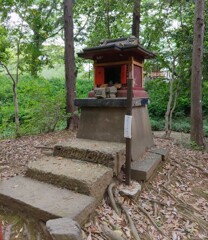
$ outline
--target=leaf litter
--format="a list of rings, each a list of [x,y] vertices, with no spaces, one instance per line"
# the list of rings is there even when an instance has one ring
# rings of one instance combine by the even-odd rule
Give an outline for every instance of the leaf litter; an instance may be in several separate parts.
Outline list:
[[[191,239],[195,240],[204,239],[208,239],[208,188],[207,167],[208,153],[205,151],[198,151],[185,147],[176,139],[166,139],[158,136],[154,141],[157,147],[170,149],[169,159],[162,164],[152,178],[146,183],[142,183],[142,191],[137,201],[119,196],[120,201],[124,204],[135,224],[137,230],[141,239],[163,240],[167,239],[180,240]],[[90,235],[91,239],[109,239],[109,237],[100,233],[98,229],[104,223],[113,231],[119,231],[123,239],[134,239],[126,217],[123,213],[121,219],[110,206],[107,196],[96,210],[96,217],[89,222],[83,229],[83,235],[85,240]],[[147,212],[150,217],[149,219],[143,212],[139,210],[138,205]],[[157,226],[161,231],[158,231]],[[151,218],[154,222],[150,221]]]
[[[136,201],[122,196],[118,192],[117,197],[127,210],[135,225],[141,240],[142,239],[162,240],[171,239],[175,240],[190,239],[196,240],[201,239],[208,239],[208,164],[207,166],[208,154],[206,151],[193,150],[183,146],[176,138],[172,139],[165,139],[157,136],[154,140],[157,147],[170,148],[170,154],[169,159],[161,164],[157,172],[151,178],[149,182],[142,183],[142,190],[139,197]],[[69,138],[74,138],[75,134],[68,131],[63,131],[47,134],[43,134],[36,136],[28,136],[15,139],[1,140],[0,145],[0,163],[1,181],[17,175],[24,175],[28,161],[35,161],[43,156],[45,152],[40,146],[46,146],[50,149],[55,143],[65,141]],[[92,240],[110,239],[103,231],[103,227],[114,232],[118,239],[134,239],[126,216],[123,211],[120,217],[111,207],[107,196],[96,210],[96,214],[82,229],[83,239]],[[24,227],[29,224],[19,220],[18,221],[22,223],[12,229],[10,234],[12,239],[23,239]],[[0,210],[0,218],[4,229],[10,229],[10,226],[17,223],[4,210]],[[149,217],[139,210],[138,205],[148,213]],[[160,233],[150,219],[151,218],[161,231]]]

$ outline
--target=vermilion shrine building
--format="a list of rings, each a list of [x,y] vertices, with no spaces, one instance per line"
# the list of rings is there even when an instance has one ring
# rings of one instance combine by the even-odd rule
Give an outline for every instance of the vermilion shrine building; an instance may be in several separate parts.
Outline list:
[[[135,37],[129,38],[123,38],[103,41],[100,46],[89,48],[85,48],[82,53],[79,54],[79,56],[86,59],[90,59],[94,61],[94,83],[95,87],[102,87],[103,85],[110,86],[117,84],[118,90],[116,96],[119,97],[126,97],[127,79],[133,77],[134,81],[133,86],[133,97],[142,97],[146,98],[147,94],[143,88],[143,71],[144,59],[149,59],[154,57],[155,55],[149,51],[145,49],[140,45]],[[93,92],[91,92],[90,96],[93,97]]]
[[[89,94],[87,99],[75,99],[75,105],[81,108],[81,112],[80,123],[77,136],[79,138],[89,139],[101,141],[121,142],[125,142],[124,133],[124,118],[126,113],[127,101],[127,82],[131,77],[133,80],[132,122],[132,159],[137,161],[145,152],[147,148],[150,148],[153,144],[153,140],[147,108],[148,100],[148,96],[143,87],[143,71],[144,59],[150,59],[155,56],[153,53],[143,48],[135,37],[130,37],[103,41],[100,46],[83,49],[83,52],[79,53],[79,57],[92,60],[94,61],[94,88]]]

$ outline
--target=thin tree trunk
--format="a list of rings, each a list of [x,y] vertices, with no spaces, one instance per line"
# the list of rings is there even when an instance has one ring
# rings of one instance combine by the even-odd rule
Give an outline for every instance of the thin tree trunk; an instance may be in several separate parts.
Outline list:
[[[17,90],[17,86],[16,82],[13,82],[13,92],[14,98],[15,114],[15,118],[16,132],[16,136],[19,137],[20,135],[20,128],[19,113],[18,99]]]
[[[172,100],[173,96],[173,80],[172,78],[170,82],[169,95],[169,100],[167,105],[167,109],[165,115],[165,134],[168,138],[170,134],[169,133],[169,117],[171,109]]]
[[[106,7],[106,23],[107,37],[109,40],[111,38],[110,23],[110,11],[109,13],[110,9],[110,8],[109,4],[110,6],[109,0],[107,0]]]
[[[72,12],[73,5],[72,0],[64,0],[64,21],[65,49],[65,73],[66,95],[66,111],[68,115],[67,120],[67,128],[73,129],[77,127],[77,122],[78,120],[74,113],[76,109],[74,105],[74,100],[76,96],[75,75],[75,65],[74,48],[73,27],[73,10]]]
[[[172,108],[170,112],[169,121],[169,130],[168,137],[170,137],[172,129],[172,119],[173,113],[176,107],[177,100],[178,96],[178,90],[177,88],[175,94],[174,99],[174,103]]]
[[[42,43],[40,39],[40,34],[38,30],[39,29],[34,28],[33,31],[34,36],[33,37],[33,46],[32,44],[33,51],[31,53],[31,58],[30,69],[30,73],[33,77],[37,77],[38,75],[39,65],[38,61],[39,61],[38,57],[40,56],[40,51]]]
[[[19,72],[20,56],[20,38],[17,43],[17,56],[16,73],[16,77],[13,82],[13,90],[14,100],[15,112],[15,116],[16,132],[16,136],[19,137],[20,135],[20,129],[19,112],[19,107],[18,100],[17,87],[19,79]]]
[[[193,49],[192,56],[192,64],[191,87],[191,141],[193,141],[197,144],[201,146],[204,146],[205,142],[204,143],[203,130],[202,107],[202,72],[203,50],[204,28],[204,0],[195,0],[194,31]]]
[[[141,0],[134,0],[133,18],[132,31],[132,35],[138,38],[139,40],[140,30],[140,12],[141,4]]]
[[[173,98],[173,84],[175,79],[174,75],[175,69],[175,57],[173,61],[172,72],[172,79],[170,81],[169,94],[169,98],[167,106],[167,109],[165,115],[165,136],[168,137],[170,136],[170,118],[171,106]]]

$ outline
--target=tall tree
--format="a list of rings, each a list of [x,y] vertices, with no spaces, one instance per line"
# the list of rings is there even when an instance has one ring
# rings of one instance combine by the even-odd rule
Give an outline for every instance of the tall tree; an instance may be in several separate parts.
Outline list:
[[[74,47],[73,26],[73,0],[64,0],[64,25],[65,47],[65,73],[66,95],[66,111],[69,116],[67,118],[67,128],[73,129],[77,127],[77,117],[74,113],[75,111],[74,100],[76,96],[76,91],[75,93],[76,88],[75,83],[75,66]]]
[[[141,4],[141,0],[134,0],[133,18],[132,31],[132,35],[133,35],[139,39],[140,31],[140,14]]]
[[[75,7],[75,13],[82,11],[82,15],[78,14],[75,15],[75,20],[76,26],[80,24],[80,20],[83,25],[87,19],[85,26],[85,31],[81,31],[85,34],[86,45],[91,46],[99,45],[100,41],[104,39],[113,38],[117,38],[131,35],[131,26],[132,22],[131,15],[132,15],[133,3],[128,0],[119,1],[115,0],[106,0],[108,1],[98,0],[97,1],[91,0],[86,1],[84,0],[77,0],[77,3]]]
[[[203,134],[203,129],[202,106],[202,72],[203,50],[204,28],[204,0],[195,0],[195,4],[194,25],[194,38],[193,42],[192,63],[191,86],[191,140],[195,142],[197,144],[202,146],[205,144]]]
[[[12,67],[12,70],[7,66],[9,57],[9,52],[8,50],[10,46],[10,44],[8,44],[9,39],[6,37],[2,35],[2,39],[0,43],[0,49],[2,52],[0,55],[0,64],[5,70],[8,75],[12,81],[13,93],[13,97],[15,112],[15,132],[17,137],[21,136],[20,135],[20,127],[19,112],[18,95],[17,88],[19,80],[20,62],[21,46],[22,42],[22,38],[21,31],[22,26],[23,25],[19,26],[20,30],[15,31],[15,37],[13,40],[15,43],[15,49],[12,50],[15,51],[15,66]],[[1,33],[5,34],[6,30],[0,27],[0,33]]]
[[[63,27],[63,13],[61,16],[62,9],[62,5],[60,0],[42,0],[34,1],[30,0],[26,1],[18,0],[0,0],[0,12],[2,12],[1,17],[6,22],[10,19],[11,13],[16,13],[23,22],[24,20],[24,26],[22,29],[22,35],[27,35],[27,40],[24,47],[21,52],[23,58],[25,63],[24,70],[28,71],[31,75],[36,76],[38,75],[38,71],[40,71],[44,65],[45,65],[50,61],[42,61],[41,56],[45,55],[43,43],[50,38],[56,36]]]

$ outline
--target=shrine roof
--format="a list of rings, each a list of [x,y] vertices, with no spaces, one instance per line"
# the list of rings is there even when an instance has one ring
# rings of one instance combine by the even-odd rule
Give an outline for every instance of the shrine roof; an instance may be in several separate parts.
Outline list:
[[[94,47],[86,48],[80,53],[78,53],[78,57],[79,56],[86,59],[90,59],[94,60],[98,55],[103,54],[110,54],[108,53],[115,54],[119,54],[123,53],[130,56],[131,54],[133,55],[137,55],[144,58],[145,59],[150,59],[155,57],[155,54],[141,46],[139,43],[138,39],[136,37],[132,36],[133,37],[126,38],[122,38],[106,40],[101,41],[101,45]]]

